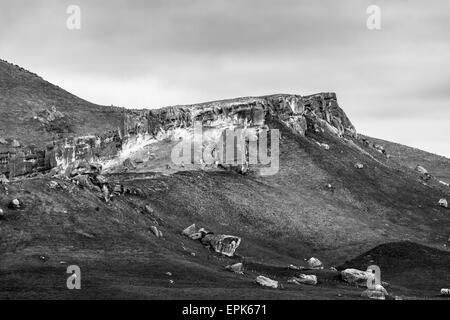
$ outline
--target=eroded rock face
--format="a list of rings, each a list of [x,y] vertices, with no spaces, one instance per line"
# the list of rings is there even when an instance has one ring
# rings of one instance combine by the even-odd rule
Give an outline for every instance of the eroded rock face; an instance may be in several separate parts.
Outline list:
[[[243,129],[257,136],[259,131],[267,129],[268,120],[276,121],[296,134],[304,136],[307,131],[324,132],[341,137],[346,135],[356,136],[355,129],[341,108],[339,107],[334,93],[321,93],[309,96],[289,95],[277,95],[234,99],[191,105],[177,106],[148,110],[124,110],[123,126],[115,131],[106,132],[101,136],[72,137],[57,141],[49,141],[46,150],[36,150],[14,141],[5,141],[8,145],[0,144],[0,172],[10,177],[41,171],[49,170],[55,167],[66,168],[76,161],[98,162],[104,165],[102,169],[109,170],[117,166],[123,167],[123,162],[131,155],[141,152],[137,157],[149,156],[145,149],[152,144],[160,142],[173,142],[185,139],[190,134],[195,123],[200,123],[204,129],[205,141],[201,148],[207,148],[213,139],[219,136],[227,129],[234,131]],[[46,123],[53,122],[61,117],[58,113],[51,110],[39,118]],[[245,165],[239,169],[245,174],[250,169]],[[140,158],[135,164],[145,164],[144,159]],[[128,161],[124,166],[130,170]]]

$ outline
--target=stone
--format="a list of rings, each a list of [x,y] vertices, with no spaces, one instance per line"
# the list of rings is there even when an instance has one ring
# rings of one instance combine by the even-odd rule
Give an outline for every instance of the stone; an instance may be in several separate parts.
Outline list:
[[[19,148],[21,145],[19,141],[15,140],[13,140],[11,144],[12,147],[15,148]]]
[[[8,143],[6,139],[0,137],[0,144],[7,144]]]
[[[267,277],[260,275],[255,279],[256,283],[260,284],[262,286],[268,287],[276,289],[280,288],[280,286],[279,282],[271,279]]]
[[[201,240],[203,244],[212,248],[216,252],[230,257],[234,255],[235,251],[241,242],[241,238],[235,236],[227,235],[223,235],[207,234]]]
[[[0,184],[6,185],[5,184],[9,183],[9,181],[4,174],[1,174],[0,177]]]
[[[94,184],[91,182],[90,178],[86,175],[76,175],[78,176],[74,176],[72,179],[77,182],[78,185],[83,186],[83,187],[91,190],[94,188]]]
[[[307,261],[308,268],[309,267],[311,269],[323,269],[323,265],[321,261],[319,259],[312,257]]]
[[[428,174],[427,168],[426,170],[423,166],[417,165],[415,169],[418,172],[422,174]]]
[[[439,181],[439,183],[447,187],[450,187],[450,184],[446,182],[442,181]]]
[[[441,207],[448,208],[448,201],[445,199],[440,199],[438,203]]]
[[[363,271],[356,269],[351,268],[341,271],[341,276],[342,280],[350,284],[352,284],[362,286],[367,286],[367,280],[373,277],[373,273],[369,271]]]
[[[55,181],[50,181],[48,184],[48,185],[50,189],[55,189],[57,188],[59,184]]]
[[[122,164],[123,164],[124,167],[130,170],[136,169],[136,165],[135,164],[131,159],[128,158],[124,160]]]
[[[162,232],[159,230],[158,230],[156,226],[151,226],[150,229],[154,235],[158,238],[162,238],[163,236]]]
[[[149,205],[145,205],[145,209],[148,214],[152,214],[154,213],[154,209]]]
[[[363,169],[364,167],[364,165],[363,164],[358,162],[358,163],[355,164],[355,168],[358,169]]]
[[[17,199],[13,199],[10,203],[10,208],[15,209],[19,209],[21,208],[21,204],[19,200]]]
[[[189,237],[193,234],[198,232],[195,224],[193,224],[191,225],[182,231],[182,235],[188,236]]]
[[[108,179],[105,176],[101,175],[97,175],[95,178],[96,182],[99,184],[104,185],[102,184],[106,184],[108,183]]]
[[[288,280],[289,283],[292,283],[300,285],[300,284],[313,285],[317,285],[317,277],[316,275],[312,275],[300,274],[296,277],[294,277]]]
[[[225,269],[235,273],[242,274],[243,274],[243,263],[237,263],[235,264],[226,266]]]
[[[0,207],[0,219],[3,219],[5,215],[4,216],[4,212]]]
[[[442,288],[440,292],[441,295],[444,296],[450,296],[450,289],[446,288]]]
[[[301,268],[292,264],[291,263],[288,267],[288,269],[295,270],[300,270]]]

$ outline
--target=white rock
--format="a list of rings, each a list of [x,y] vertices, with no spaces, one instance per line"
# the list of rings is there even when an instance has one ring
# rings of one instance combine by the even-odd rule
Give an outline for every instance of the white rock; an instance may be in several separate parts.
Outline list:
[[[323,269],[323,267],[322,263],[319,259],[312,257],[307,261],[307,263],[309,268],[314,269]]]
[[[365,166],[361,163],[356,163],[355,166],[356,169],[363,169],[364,167]]]
[[[278,287],[279,289],[279,285],[278,281],[273,280],[264,276],[261,275],[256,278],[256,282],[261,285],[264,286],[277,289]]]
[[[450,184],[446,182],[442,181],[439,181],[439,183],[447,187],[450,187]]]
[[[235,264],[226,266],[225,268],[230,271],[240,274],[243,274],[243,263],[237,263]]]
[[[445,199],[440,199],[439,202],[439,204],[441,207],[448,208],[448,201]]]
[[[373,273],[369,271],[363,271],[356,269],[349,268],[342,271],[341,270],[341,274],[342,280],[351,284],[355,284],[363,286],[367,286],[367,280],[373,277]]]
[[[416,171],[422,174],[428,174],[428,171],[423,167],[419,165],[417,165],[415,169]]]
[[[440,295],[446,296],[450,296],[450,289],[444,288],[442,288],[440,292],[442,294]]]
[[[191,225],[182,231],[182,234],[189,237],[193,234],[198,232],[195,224],[193,224]]]
[[[310,275],[300,274],[296,277],[291,278],[293,279],[288,280],[288,282],[298,284],[317,285],[317,276],[313,275]]]

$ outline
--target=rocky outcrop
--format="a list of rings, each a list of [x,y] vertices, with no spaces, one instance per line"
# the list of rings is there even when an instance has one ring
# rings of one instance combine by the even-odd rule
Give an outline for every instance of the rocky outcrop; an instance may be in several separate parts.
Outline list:
[[[205,140],[201,148],[206,149],[213,138],[221,135],[227,129],[234,131],[238,129],[245,130],[258,139],[260,130],[268,129],[268,120],[276,121],[296,134],[303,136],[309,131],[326,133],[341,137],[347,135],[352,137],[356,136],[356,130],[338,104],[334,93],[321,93],[309,96],[289,95],[277,95],[234,99],[191,105],[175,106],[152,110],[127,110],[123,112],[123,126],[115,131],[107,132],[100,136],[71,137],[56,141],[49,141],[45,150],[37,150],[31,146],[22,146],[19,141],[2,139],[0,145],[0,172],[12,177],[48,170],[57,167],[64,169],[77,160],[102,163],[107,168],[123,165],[130,153],[156,142],[184,140],[193,129],[195,123],[201,124],[205,131]],[[54,108],[38,114],[34,117],[46,127],[67,118]],[[244,165],[238,169],[243,173],[248,172],[248,166]],[[139,163],[145,162],[141,158]]]

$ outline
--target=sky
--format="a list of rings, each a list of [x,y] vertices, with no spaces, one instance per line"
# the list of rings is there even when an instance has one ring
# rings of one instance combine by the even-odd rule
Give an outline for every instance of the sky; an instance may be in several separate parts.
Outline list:
[[[381,0],[377,1],[353,0],[302,1],[298,0],[81,0],[0,0],[0,58],[19,65],[76,95],[94,103],[132,108],[156,108],[169,105],[186,104],[237,97],[287,93],[305,95],[321,92],[336,92],[339,103],[360,133],[404,144],[450,157],[450,2],[445,0]],[[366,25],[371,13],[366,10],[373,4],[380,8],[380,29],[371,30]],[[80,29],[68,29],[66,20],[73,21],[73,12],[66,13],[71,4],[80,7]]]

